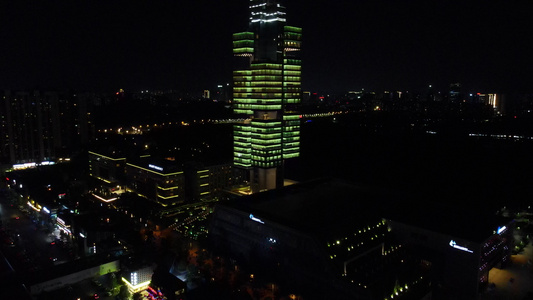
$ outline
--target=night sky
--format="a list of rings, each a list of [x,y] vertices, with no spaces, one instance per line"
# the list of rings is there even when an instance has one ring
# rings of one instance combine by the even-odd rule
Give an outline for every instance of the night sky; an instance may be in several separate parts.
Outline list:
[[[288,25],[300,26],[304,28],[303,61],[303,86],[305,90],[341,93],[348,90],[424,90],[429,83],[444,91],[450,82],[461,82],[466,89],[475,92],[531,92],[533,88],[533,19],[531,15],[533,3],[526,1],[367,1],[286,0]],[[17,89],[50,88],[71,88],[83,90],[150,89],[171,89],[197,91],[231,81],[231,33],[247,30],[248,0],[216,1],[212,0],[138,1],[21,1],[0,4],[0,88]]]

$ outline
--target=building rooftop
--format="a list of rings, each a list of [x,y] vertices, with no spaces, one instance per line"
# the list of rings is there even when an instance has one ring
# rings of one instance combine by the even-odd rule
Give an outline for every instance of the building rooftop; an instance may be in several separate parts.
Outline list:
[[[360,227],[372,224],[376,220],[384,218],[475,242],[482,242],[495,233],[501,227],[510,223],[511,219],[466,207],[450,206],[436,201],[417,199],[410,201],[400,193],[395,193],[380,188],[360,187],[338,179],[320,179],[289,186],[280,189],[254,194],[220,204],[229,207],[252,214],[255,218],[270,220],[300,230],[316,234],[328,240],[333,238],[342,237]]]
[[[161,158],[147,156],[145,157],[141,157],[135,160],[131,160],[128,164],[145,169],[152,172],[164,174],[168,174],[178,172],[183,172],[183,164],[173,160]]]
[[[469,207],[452,206],[441,203],[432,203],[428,202],[423,204],[420,200],[417,204],[398,206],[388,211],[384,217],[402,223],[426,229],[431,231],[465,239],[469,241],[481,243],[497,232],[498,228],[508,224],[513,220],[494,214],[489,214],[481,210],[476,210]]]
[[[359,187],[337,179],[321,179],[288,186],[283,188],[250,195],[220,205],[231,207],[249,213],[260,219],[270,220],[293,228],[318,235],[326,239],[341,237],[359,227],[366,226],[370,222],[381,219],[382,208],[390,205],[394,199],[392,195],[388,195],[382,191]]]

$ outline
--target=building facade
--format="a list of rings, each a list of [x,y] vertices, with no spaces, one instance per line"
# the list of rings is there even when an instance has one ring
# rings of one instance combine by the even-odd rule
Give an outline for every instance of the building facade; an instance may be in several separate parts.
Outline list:
[[[271,279],[287,288],[304,291],[302,296],[314,299],[384,299],[393,293],[395,285],[413,286],[410,276],[390,276],[405,257],[401,255],[401,246],[391,239],[387,224],[377,213],[375,206],[384,204],[380,199],[355,186],[336,180],[317,180],[311,182],[301,183],[232,200],[217,203],[213,213],[209,235],[214,249],[222,255],[232,258],[252,273],[270,274],[267,280]],[[420,271],[416,270],[409,273],[418,275]]]
[[[235,114],[244,116],[244,121],[234,125],[234,166],[249,169],[251,186],[254,192],[272,189],[283,186],[283,160],[299,156],[300,118],[295,106],[301,102],[301,61],[298,56],[301,46],[302,28],[286,25],[285,8],[273,0],[251,0],[250,5],[250,14],[249,31],[233,34],[233,54],[241,59],[241,68],[237,68],[233,73],[233,110]]]
[[[165,207],[185,203],[185,176],[182,167],[171,163],[162,161],[157,164],[153,163],[151,159],[141,159],[137,163],[126,163],[126,168],[129,187],[140,195],[158,203]]]
[[[489,276],[490,270],[494,268],[503,269],[509,264],[514,241],[513,234],[515,225],[514,221],[494,216],[477,217],[474,213],[471,213],[471,219],[465,218],[459,213],[450,213],[444,208],[445,214],[441,214],[428,210],[429,217],[397,216],[397,220],[387,220],[392,233],[404,246],[408,251],[430,270],[428,279],[432,282],[432,295],[441,299],[479,299],[486,290],[491,280]]]
[[[6,90],[0,92],[0,163],[18,164],[48,161],[54,161],[58,158],[69,157],[71,153],[77,150],[79,146],[88,142],[90,127],[92,126],[86,98],[81,102],[79,95],[69,92],[41,91],[37,90],[29,91],[14,91]]]

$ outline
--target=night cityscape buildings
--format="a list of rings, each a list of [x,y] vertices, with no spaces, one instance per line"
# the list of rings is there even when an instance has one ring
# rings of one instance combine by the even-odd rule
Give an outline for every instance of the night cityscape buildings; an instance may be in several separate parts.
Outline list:
[[[285,8],[278,1],[260,0],[250,2],[249,31],[233,34],[233,54],[246,60],[245,68],[233,71],[233,110],[236,114],[245,115],[245,119],[242,123],[234,125],[234,165],[250,170],[250,184],[254,192],[283,187],[283,160],[299,156],[300,146],[300,116],[295,110],[301,99],[301,61],[298,55],[301,47],[302,29],[298,27],[287,26]]]
[[[64,156],[71,156],[69,150],[87,144],[92,128],[90,113],[87,106],[88,101],[87,94],[79,95],[69,92],[59,92],[49,91],[43,92],[38,90],[28,91],[15,91],[5,90],[0,93],[2,104],[0,108],[1,119],[0,130],[0,144],[2,148],[0,159],[11,164],[38,163],[55,160]]]
[[[365,299],[532,299],[531,277],[533,255],[530,171],[533,167],[533,94],[528,94],[527,78],[516,69],[528,70],[530,46],[518,38],[530,22],[526,10],[487,1],[481,6],[467,2],[459,6],[446,3],[321,2],[253,0],[214,2],[202,0],[190,2],[71,4],[64,6],[60,1],[43,5],[7,4],[0,11],[0,36],[5,45],[0,56],[0,101],[0,299]],[[248,30],[232,35],[240,20],[248,22]],[[302,29],[286,24],[298,24],[305,28],[305,47],[301,49]],[[96,90],[90,92],[58,89],[65,84],[69,88]],[[503,23],[500,19],[513,10],[513,18]]]
[[[467,212],[450,209],[445,205],[427,206],[423,209],[410,208],[404,209],[396,204],[401,195],[357,187],[338,180],[317,180],[249,196],[238,201],[221,203],[216,207],[210,229],[210,236],[218,250],[253,265],[262,272],[295,289],[313,290],[313,299],[333,297],[337,299],[393,299],[397,297],[410,297],[403,294],[409,290],[413,299],[422,298],[422,294],[429,294],[438,299],[477,299],[480,291],[484,291],[492,279],[488,272],[494,267],[504,268],[509,265],[513,243],[514,221],[507,218],[488,215],[478,212]],[[327,201],[328,213],[322,211]],[[471,218],[477,221],[471,225]]]

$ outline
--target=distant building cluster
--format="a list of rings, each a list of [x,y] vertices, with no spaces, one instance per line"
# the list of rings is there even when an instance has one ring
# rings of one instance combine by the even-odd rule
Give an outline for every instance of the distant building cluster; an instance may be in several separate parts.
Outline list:
[[[78,148],[82,145],[86,145],[90,140],[94,129],[91,113],[86,94],[79,95],[71,92],[43,92],[37,91],[0,91],[0,149],[0,160],[5,163],[18,164],[32,162],[39,163],[43,161],[53,161],[64,156],[69,157],[74,148]]]
[[[435,117],[453,114],[459,115],[472,114],[488,118],[511,113],[525,113],[529,111],[533,101],[523,96],[510,95],[499,93],[465,93],[458,82],[450,85],[449,91],[438,91],[430,86],[427,91],[368,91],[364,90],[356,91],[350,91],[342,95],[337,95],[312,92],[304,92],[303,103],[302,101],[304,111],[311,112],[315,109],[321,110],[334,108],[360,112],[382,111],[389,112],[400,111],[412,113],[425,113]],[[513,101],[508,100],[513,97]]]

